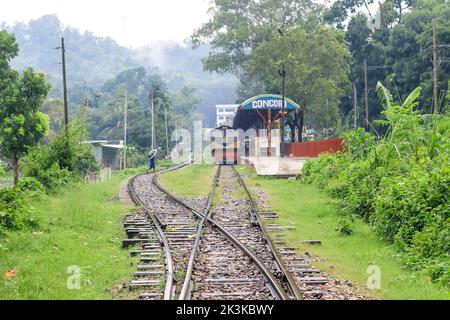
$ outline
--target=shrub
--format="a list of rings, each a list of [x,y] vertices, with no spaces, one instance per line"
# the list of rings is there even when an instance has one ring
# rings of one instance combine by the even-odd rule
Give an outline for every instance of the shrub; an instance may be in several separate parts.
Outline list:
[[[86,132],[82,122],[75,120],[69,127],[68,131],[55,136],[50,141],[46,146],[41,146],[32,152],[24,159],[23,168],[25,176],[36,178],[49,192],[54,192],[64,187],[68,186],[71,180],[82,177],[87,170],[96,171],[98,167],[90,145],[82,143],[86,136]]]
[[[375,139],[373,135],[367,132],[362,128],[356,128],[358,129],[347,132],[343,134],[344,144],[351,159],[359,159],[363,158],[368,155],[375,145]]]
[[[347,219],[339,219],[338,222],[337,228],[334,230],[337,231],[343,235],[349,235],[353,234],[353,229],[350,223]]]
[[[344,234],[351,234],[351,228],[347,219],[357,215],[373,226],[375,232],[397,247],[402,253],[403,262],[407,267],[427,270],[433,280],[449,284],[450,226],[450,117],[448,113],[423,116],[416,110],[417,105],[415,101],[421,89],[414,90],[402,105],[395,104],[386,89],[379,84],[377,88],[385,105],[384,120],[378,122],[387,127],[387,135],[382,139],[377,141],[361,129],[343,134],[347,153],[326,154],[306,163],[302,175],[302,182],[316,185],[333,197],[340,200],[343,218],[339,220],[337,231]]]
[[[25,227],[36,227],[37,223],[35,219],[36,213],[34,209],[27,206],[26,201],[27,200],[23,192],[8,187],[0,188],[0,235],[2,235],[6,229],[21,229]]]

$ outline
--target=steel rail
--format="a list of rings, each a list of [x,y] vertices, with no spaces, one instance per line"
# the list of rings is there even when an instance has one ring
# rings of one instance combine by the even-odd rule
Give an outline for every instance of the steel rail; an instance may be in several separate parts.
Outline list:
[[[151,213],[147,206],[143,202],[137,194],[134,188],[134,183],[135,179],[144,174],[140,174],[135,176],[129,180],[128,187],[130,195],[136,205],[142,206],[148,216],[152,221],[156,228],[159,240],[163,244],[166,266],[166,281],[164,293],[164,300],[171,300],[173,296],[174,276],[174,263],[171,254],[169,244],[167,238],[162,229],[160,222],[153,213]]]
[[[218,222],[211,218],[200,213],[195,209],[184,201],[175,196],[170,192],[166,189],[160,185],[157,175],[155,174],[153,182],[158,189],[164,193],[170,198],[191,211],[199,218],[205,218],[207,222],[217,229],[233,243],[236,248],[237,248],[250,258],[250,259],[260,271],[264,277],[267,281],[271,290],[276,296],[279,300],[289,300],[290,298],[286,292],[282,285],[279,281],[273,274],[256,255],[222,226]]]
[[[166,281],[164,293],[164,300],[170,300],[173,298],[174,290],[175,274],[174,269],[175,271],[174,263],[171,254],[169,243],[167,238],[162,228],[162,224],[160,220],[156,215],[152,213],[148,206],[143,202],[137,194],[134,187],[134,182],[137,177],[144,175],[145,174],[138,174],[130,179],[128,183],[128,191],[133,202],[137,205],[142,207],[147,215],[155,226],[157,233],[159,241],[163,244],[166,266]],[[175,165],[157,172],[160,173],[177,170],[192,165],[188,162],[182,162],[182,163]],[[152,178],[152,183],[154,183],[154,179],[157,174],[155,171]],[[199,155],[193,159],[194,161],[203,156]]]
[[[204,212],[204,216],[198,226],[196,237],[190,257],[186,271],[184,283],[179,296],[179,300],[190,300],[193,286],[192,275],[195,259],[197,255],[200,242],[203,232],[203,228],[205,224],[207,216],[209,216],[212,201],[218,181],[220,174],[220,165],[214,177],[211,191],[208,197],[206,206]]]
[[[303,298],[301,292],[296,283],[290,272],[283,262],[270,237],[265,227],[262,222],[257,205],[247,187],[241,175],[236,170],[235,166],[232,166],[232,169],[238,179],[239,183],[243,188],[250,202],[252,208],[253,214],[257,217],[257,222],[268,244],[271,251],[275,258],[276,262],[281,270],[283,274],[285,282],[287,285],[291,295],[297,300],[302,300]]]

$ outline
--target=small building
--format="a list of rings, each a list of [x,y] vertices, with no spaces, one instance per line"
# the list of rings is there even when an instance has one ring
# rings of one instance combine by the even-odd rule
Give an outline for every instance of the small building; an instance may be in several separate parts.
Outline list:
[[[123,141],[118,141],[96,140],[91,141],[86,141],[83,143],[92,145],[94,150],[94,154],[96,161],[104,167],[115,169],[121,169],[122,166],[121,151],[124,147]]]
[[[218,104],[220,105],[216,105],[216,127],[220,127],[225,125],[230,126],[232,125],[237,109],[239,105],[235,104]]]
[[[264,157],[276,156],[279,157],[281,153],[280,147],[281,139],[280,128],[281,124],[282,110],[286,118],[285,125],[286,129],[290,129],[292,133],[298,129],[297,124],[293,124],[289,128],[287,120],[290,114],[295,112],[302,107],[287,97],[284,100],[284,107],[282,96],[273,94],[264,94],[250,98],[239,105],[233,121],[233,126],[234,130],[241,129],[245,131],[254,130],[255,136],[250,138],[250,142],[254,145],[252,154],[249,156]]]

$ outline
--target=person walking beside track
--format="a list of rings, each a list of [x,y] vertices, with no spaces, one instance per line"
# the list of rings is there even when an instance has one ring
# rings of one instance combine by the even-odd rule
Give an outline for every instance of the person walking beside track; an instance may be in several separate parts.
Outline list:
[[[154,173],[156,171],[155,160],[156,154],[155,150],[151,150],[148,155],[149,165],[149,169],[146,171],[148,172],[152,170],[153,170]]]

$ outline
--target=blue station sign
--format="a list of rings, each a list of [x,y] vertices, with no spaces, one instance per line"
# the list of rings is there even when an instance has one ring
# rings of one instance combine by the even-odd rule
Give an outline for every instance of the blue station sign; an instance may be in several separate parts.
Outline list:
[[[249,110],[253,110],[257,109],[259,110],[276,109],[282,109],[282,98],[280,95],[268,94],[259,95],[249,99],[242,103],[239,109]],[[300,108],[300,106],[289,98],[285,98],[285,107],[284,105],[285,110],[294,110]]]

